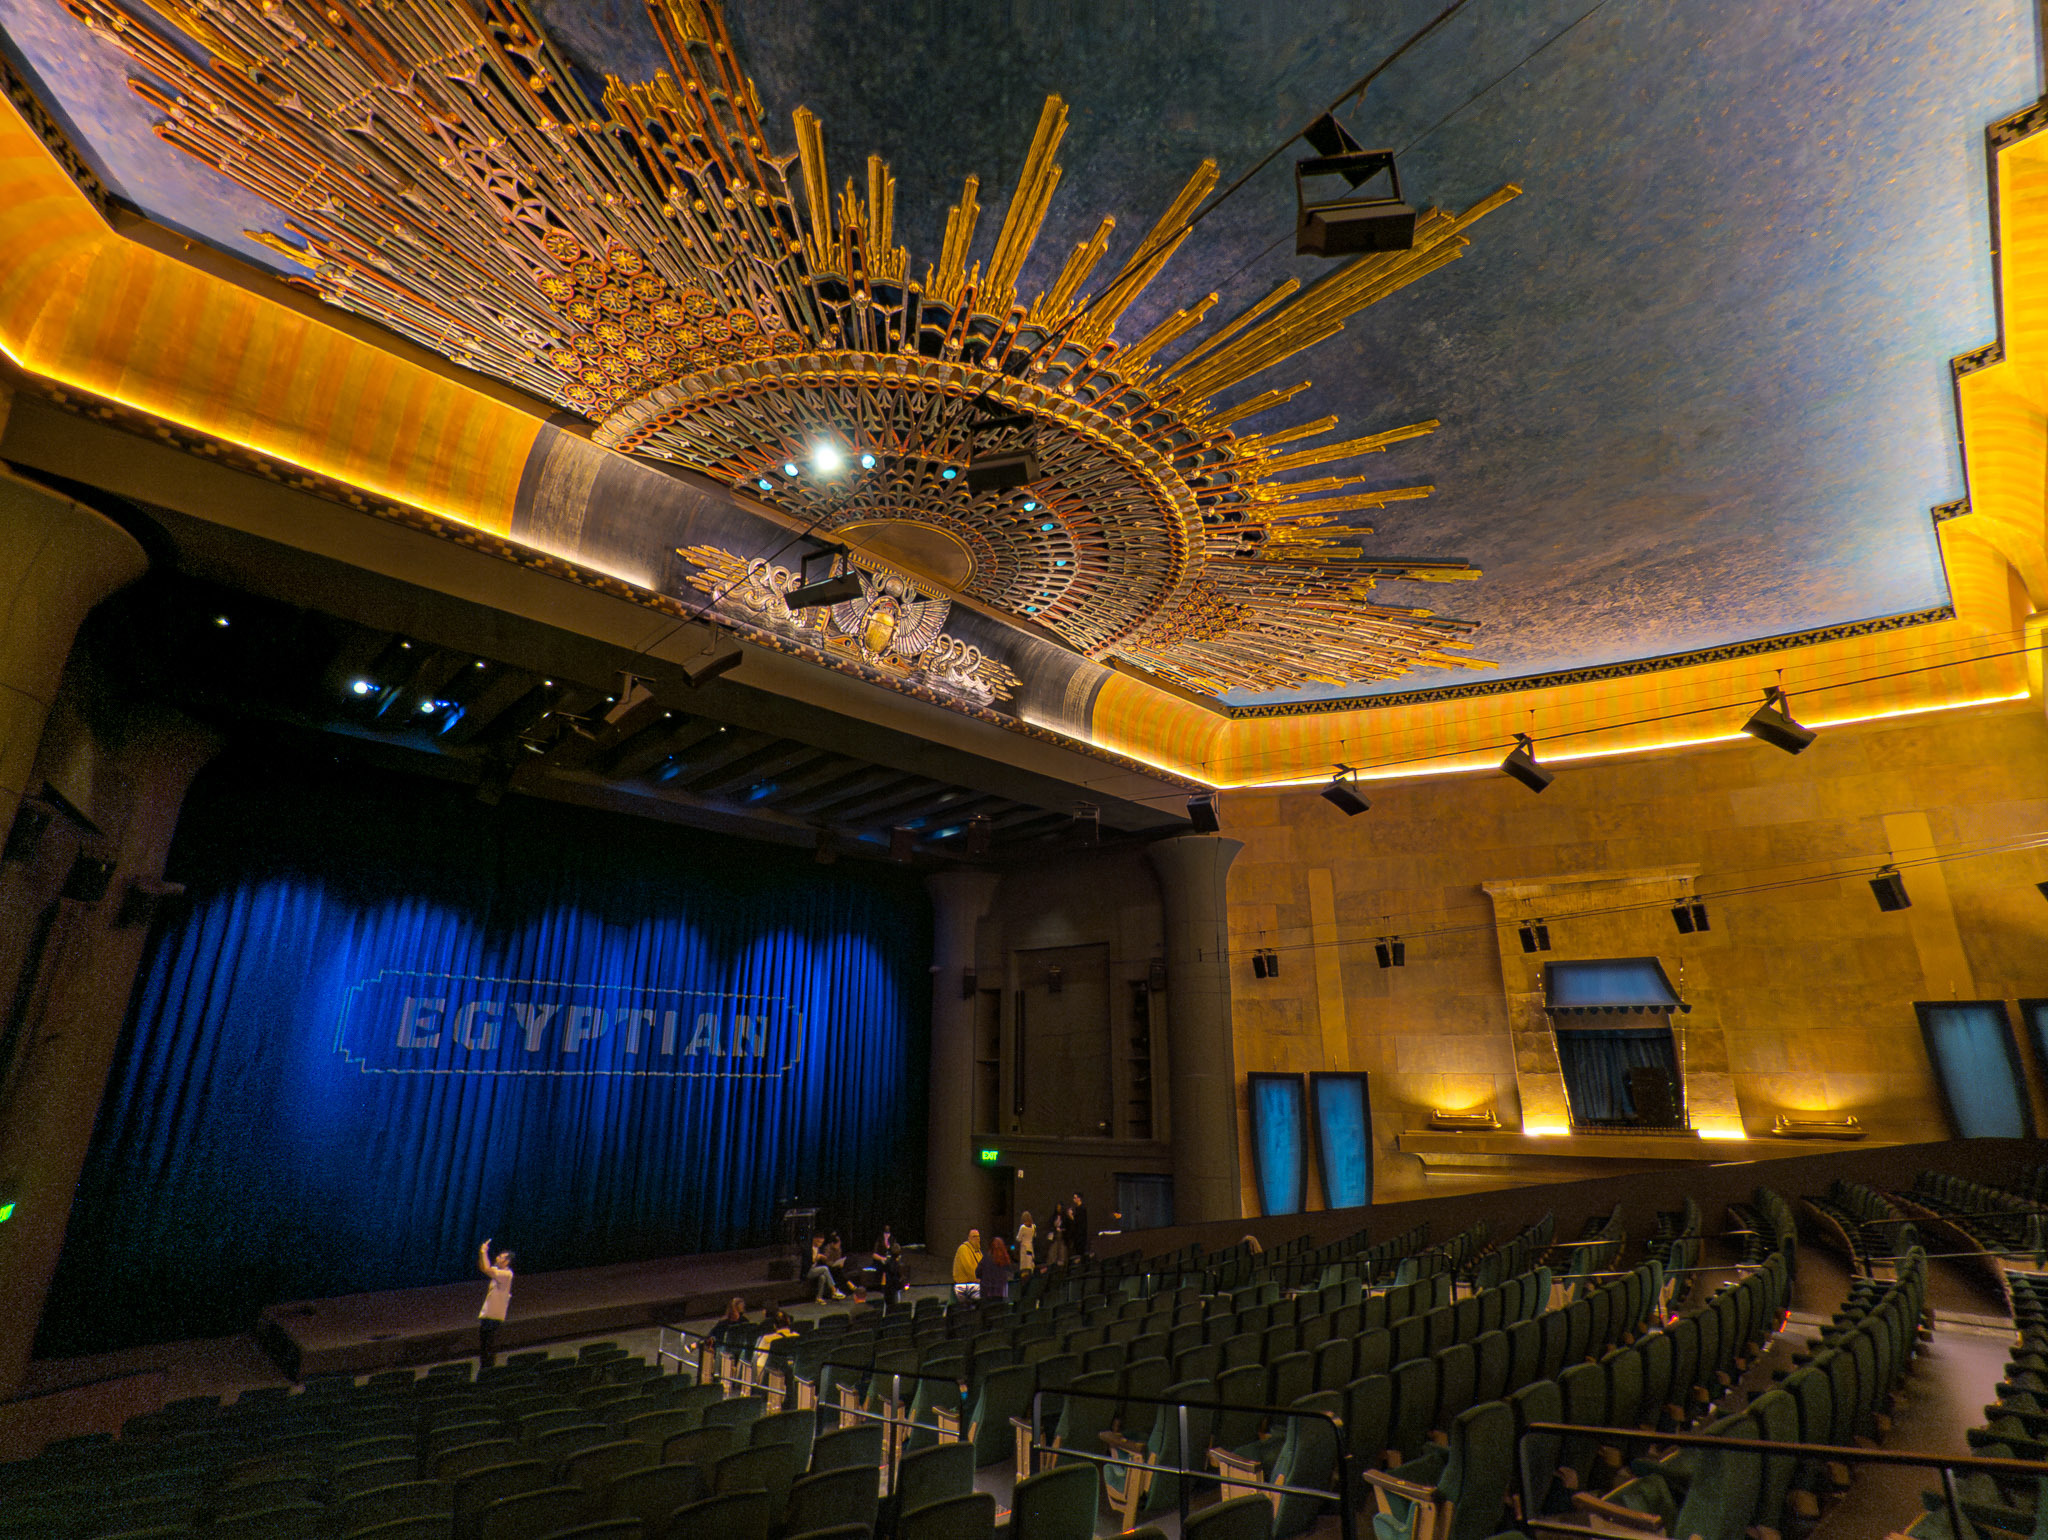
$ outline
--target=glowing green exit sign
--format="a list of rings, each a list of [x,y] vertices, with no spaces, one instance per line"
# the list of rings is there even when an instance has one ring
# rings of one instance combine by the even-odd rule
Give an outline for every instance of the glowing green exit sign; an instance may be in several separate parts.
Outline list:
[[[4,1223],[11,1219],[17,1205],[12,1201],[0,1203],[0,1223]]]
[[[984,1164],[996,1164],[1000,1159],[1000,1151],[996,1149],[984,1148],[979,1151],[979,1161]]]

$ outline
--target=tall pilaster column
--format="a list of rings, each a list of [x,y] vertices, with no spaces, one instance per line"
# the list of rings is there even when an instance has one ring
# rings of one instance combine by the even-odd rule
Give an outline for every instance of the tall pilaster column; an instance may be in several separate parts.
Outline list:
[[[1236,1078],[1230,989],[1226,875],[1243,842],[1215,836],[1183,836],[1153,843],[1146,848],[1159,880],[1164,908],[1168,978],[1166,1012],[1175,1221],[1186,1225],[1241,1216]]]
[[[974,1160],[973,1097],[975,1012],[977,1001],[963,994],[962,975],[975,967],[978,926],[991,907],[1000,879],[996,872],[961,869],[932,874],[927,883],[934,903],[933,997],[931,1017],[926,1221],[924,1233],[933,1256],[947,1257],[969,1227],[979,1223],[986,1205]]]
[[[31,1355],[45,1297],[56,1266],[115,1050],[120,1038],[149,928],[140,914],[122,912],[131,887],[160,879],[178,816],[190,781],[219,748],[215,735],[172,713],[149,711],[130,717],[104,764],[106,782],[120,788],[92,810],[116,843],[107,851],[116,869],[103,897],[96,904],[56,897],[45,946],[40,949],[0,1110],[0,1182],[17,1208],[0,1233],[0,1297],[13,1303],[0,1317],[0,1400],[17,1390]]]
[[[79,625],[96,603],[144,574],[148,561],[139,543],[110,520],[62,496],[0,469],[0,833],[10,826],[29,782],[44,723]]]

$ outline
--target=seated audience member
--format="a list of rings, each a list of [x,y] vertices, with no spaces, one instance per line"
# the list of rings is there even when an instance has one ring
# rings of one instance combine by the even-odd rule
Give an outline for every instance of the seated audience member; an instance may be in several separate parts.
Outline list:
[[[810,1290],[810,1296],[813,1301],[835,1300],[845,1298],[825,1258],[826,1242],[824,1235],[814,1234],[809,1242],[804,1263],[804,1279]]]
[[[1011,1259],[1003,1238],[998,1235],[991,1239],[989,1246],[977,1268],[977,1279],[980,1284],[980,1297],[985,1300],[1007,1298],[1009,1281],[1012,1273]]]
[[[953,1263],[952,1278],[956,1297],[962,1299],[978,1299],[980,1295],[979,1270],[983,1253],[978,1229],[972,1229],[956,1251]]]

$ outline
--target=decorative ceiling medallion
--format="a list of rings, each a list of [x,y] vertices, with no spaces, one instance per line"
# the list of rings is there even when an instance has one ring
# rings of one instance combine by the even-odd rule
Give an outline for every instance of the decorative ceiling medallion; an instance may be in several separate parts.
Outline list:
[[[943,630],[951,603],[921,594],[907,578],[887,570],[874,570],[856,557],[850,570],[860,579],[862,597],[839,604],[791,610],[785,596],[804,581],[798,573],[760,558],[747,559],[713,545],[678,548],[675,554],[696,569],[687,579],[690,586],[715,597],[728,615],[837,657],[851,656],[882,672],[912,678],[942,692],[964,696],[978,704],[1011,698],[1021,681],[1006,665]]]
[[[72,15],[111,36],[145,72],[134,87],[165,113],[162,137],[284,209],[294,240],[250,232],[309,271],[308,288],[452,358],[592,418],[599,443],[716,474],[819,529],[897,519],[945,531],[971,555],[968,594],[1039,624],[1091,658],[1123,660],[1202,693],[1383,681],[1416,668],[1466,664],[1470,623],[1368,600],[1377,580],[1476,578],[1459,560],[1369,560],[1342,516],[1430,493],[1429,486],[1366,490],[1357,470],[1284,481],[1287,474],[1352,461],[1435,428],[1434,420],[1328,443],[1335,417],[1265,435],[1238,426],[1308,389],[1306,381],[1217,404],[1275,364],[1338,333],[1348,317],[1461,255],[1469,226],[1520,191],[1506,186],[1462,214],[1422,213],[1412,250],[1360,256],[1307,288],[1291,279],[1172,358],[1218,300],[1210,293],[1126,342],[1115,329],[1175,253],[1218,174],[1206,160],[1117,272],[1090,288],[1117,222],[1106,216],[1042,294],[1021,295],[1018,284],[1058,183],[1066,104],[1049,97],[987,263],[969,260],[981,212],[974,176],[949,214],[941,256],[918,280],[892,235],[895,180],[878,156],[833,199],[818,120],[798,108],[795,153],[776,154],[713,0],[647,0],[671,69],[642,84],[609,79],[599,107],[520,0],[204,0],[65,0]],[[969,459],[1032,450],[1035,477],[1002,492],[967,490]],[[971,431],[989,413],[1023,419],[994,431]]]

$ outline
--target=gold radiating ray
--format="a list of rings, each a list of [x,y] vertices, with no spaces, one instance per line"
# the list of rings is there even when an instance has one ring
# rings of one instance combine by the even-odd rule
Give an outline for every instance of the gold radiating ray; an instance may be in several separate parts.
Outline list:
[[[957,402],[996,387],[1031,414],[1046,475],[1033,489],[1049,518],[1020,522],[924,473],[883,466],[847,503],[936,522],[989,549],[977,597],[1031,615],[1088,656],[1122,659],[1194,688],[1282,689],[1310,678],[1366,680],[1457,658],[1472,624],[1365,598],[1383,580],[1460,581],[1477,574],[1460,562],[1371,560],[1349,515],[1430,494],[1429,486],[1370,489],[1342,464],[1436,428],[1434,420],[1322,443],[1333,417],[1264,435],[1236,429],[1309,387],[1270,388],[1219,411],[1218,398],[1342,330],[1346,319],[1462,255],[1471,225],[1520,191],[1509,185],[1462,212],[1422,214],[1412,250],[1358,258],[1307,287],[1290,278],[1194,343],[1218,298],[1198,296],[1126,343],[1114,331],[1178,252],[1218,179],[1213,161],[1201,164],[1104,286],[1093,282],[1117,225],[1110,215],[1070,251],[1049,289],[1025,301],[1016,291],[1060,185],[1067,103],[1046,98],[992,248],[975,262],[979,178],[968,177],[921,293],[904,293],[911,254],[894,244],[895,178],[877,155],[834,203],[821,123],[798,107],[793,154],[773,150],[717,0],[644,0],[669,67],[641,83],[609,79],[597,104],[521,0],[67,0],[64,7],[131,57],[136,91],[161,114],[160,137],[285,211],[290,236],[255,235],[300,268],[323,299],[597,422],[597,441],[749,483],[768,459],[830,430],[897,460],[960,459]],[[812,491],[778,493],[789,513]]]
[[[1053,287],[1030,307],[1027,319],[1034,325],[1055,327],[1065,322],[1072,314],[1079,289],[1106,251],[1108,240],[1117,225],[1114,216],[1104,216],[1091,238],[1075,246]]]
[[[1219,180],[1217,162],[1205,159],[1099,299],[1089,306],[1074,330],[1075,341],[1090,348],[1108,339],[1126,309],[1143,293],[1188,236],[1187,220]]]
[[[1068,112],[1064,100],[1055,94],[1047,98],[1016,189],[1013,194],[990,261],[982,308],[998,316],[1006,315],[1014,302],[1017,279],[1041,228],[1051,200],[1061,178],[1061,169],[1053,159],[1066,130]]]
[[[939,304],[957,306],[963,301],[965,287],[978,283],[980,266],[977,262],[971,277],[965,265],[980,211],[977,197],[979,178],[970,174],[965,180],[960,202],[949,209],[940,260],[936,271],[928,266],[925,287],[927,294]]]
[[[793,114],[809,227],[804,249],[807,260],[817,270],[836,268],[833,250],[835,243],[822,129],[819,120],[807,107],[799,106]]]

